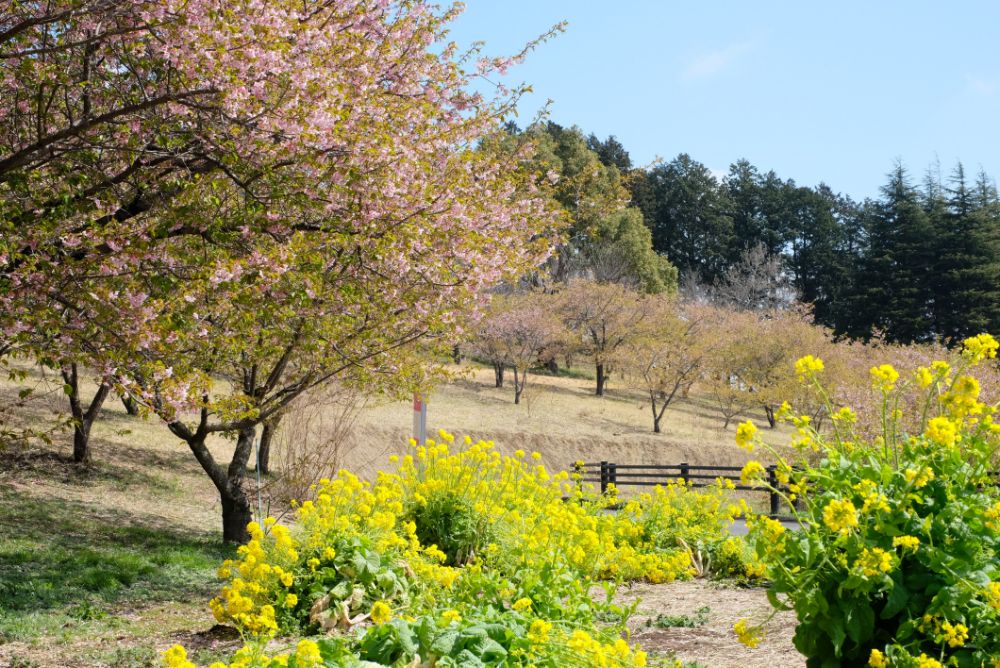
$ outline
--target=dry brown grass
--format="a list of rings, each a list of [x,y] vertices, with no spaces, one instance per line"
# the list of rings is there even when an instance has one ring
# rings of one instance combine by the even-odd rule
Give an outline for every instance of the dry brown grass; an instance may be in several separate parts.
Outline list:
[[[532,375],[520,405],[514,405],[512,388],[495,389],[492,369],[466,364],[460,378],[433,391],[428,408],[429,434],[440,427],[452,433],[493,440],[503,452],[521,449],[540,452],[546,464],[555,469],[569,468],[576,460],[653,464],[662,464],[743,465],[748,455],[734,445],[735,421],[724,431],[722,418],[706,399],[696,396],[669,406],[663,420],[664,433],[653,434],[648,401],[639,393],[612,385],[606,397],[594,397],[592,379]],[[362,412],[358,422],[358,440],[344,453],[346,467],[369,474],[385,463],[387,456],[404,451],[412,430],[412,411],[410,401],[376,403]],[[788,442],[787,430],[780,428],[765,435],[778,443]],[[766,424],[763,412],[750,416],[759,424]]]

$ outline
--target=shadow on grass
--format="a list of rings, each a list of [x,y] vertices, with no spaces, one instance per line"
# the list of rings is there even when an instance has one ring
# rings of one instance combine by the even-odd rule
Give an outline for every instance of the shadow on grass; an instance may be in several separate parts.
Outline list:
[[[167,493],[175,491],[169,480],[161,476],[148,473],[153,466],[136,467],[135,463],[146,464],[141,451],[119,453],[116,457],[133,465],[128,466],[100,459],[89,465],[82,465],[74,462],[67,449],[66,454],[46,449],[12,450],[5,452],[0,465],[0,475],[7,473],[20,480],[45,480],[69,486],[85,488],[108,486],[121,490],[130,488],[153,492]],[[95,446],[104,445],[100,440],[94,439]],[[160,470],[169,470],[166,464],[160,464]]]
[[[219,585],[214,572],[222,560],[232,555],[232,550],[213,533],[199,533],[151,519],[147,521],[125,511],[110,510],[79,502],[41,498],[0,486],[0,636],[20,615],[61,611],[80,618],[99,617],[117,606],[132,606],[148,602],[206,600]]]

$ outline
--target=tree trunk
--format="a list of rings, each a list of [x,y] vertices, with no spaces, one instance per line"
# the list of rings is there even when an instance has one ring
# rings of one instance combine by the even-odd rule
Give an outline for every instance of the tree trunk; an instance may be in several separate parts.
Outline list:
[[[248,542],[250,537],[246,526],[253,520],[252,510],[247,496],[242,493],[229,495],[220,493],[222,507],[223,537],[225,542],[236,544],[244,544]]]
[[[453,346],[452,355],[453,361],[456,365],[460,365],[464,358],[460,347],[457,343]]]
[[[132,396],[126,393],[122,393],[121,399],[126,411],[129,416],[137,416],[139,413],[139,409],[138,404]]]
[[[173,422],[168,425],[172,432],[185,441],[219,492],[222,509],[223,538],[226,542],[244,544],[250,540],[247,525],[253,518],[252,506],[245,485],[248,461],[252,453],[256,426],[246,426],[240,430],[231,462],[227,468],[217,463],[206,445],[208,412],[203,409],[199,428],[195,432],[180,422]]]
[[[655,392],[651,391],[649,392],[653,422],[653,431],[657,434],[661,432],[660,424],[663,412],[657,412],[657,404]]]
[[[559,371],[559,365],[557,360],[554,356],[545,363],[550,373],[554,375],[558,375]]]
[[[604,396],[605,392],[606,378],[603,364],[596,364],[596,396]]]
[[[776,420],[775,413],[773,407],[769,406],[764,406],[769,426],[772,429],[776,427]]]
[[[282,418],[281,414],[277,414],[263,423],[261,436],[258,448],[258,455],[257,466],[262,474],[266,475],[270,473],[269,459],[272,440]]]
[[[514,401],[515,405],[519,405],[524,384],[524,373],[519,378],[519,372],[517,366],[513,367],[514,377],[514,388],[515,392],[514,397]]]
[[[60,370],[65,383],[74,425],[73,450],[73,458],[76,463],[89,464],[91,460],[91,451],[89,439],[92,426],[99,414],[104,402],[110,391],[110,383],[102,383],[85,410],[80,396],[78,368],[75,363],[71,363]]]
[[[504,381],[504,377],[505,365],[501,363],[495,363],[493,364],[495,375],[495,384],[496,388],[503,388]]]

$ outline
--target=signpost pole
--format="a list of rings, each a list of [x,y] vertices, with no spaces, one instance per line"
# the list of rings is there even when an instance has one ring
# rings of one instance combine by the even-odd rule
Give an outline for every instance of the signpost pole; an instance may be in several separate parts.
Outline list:
[[[419,446],[426,443],[427,413],[427,398],[419,393],[414,393],[413,404],[413,437]]]

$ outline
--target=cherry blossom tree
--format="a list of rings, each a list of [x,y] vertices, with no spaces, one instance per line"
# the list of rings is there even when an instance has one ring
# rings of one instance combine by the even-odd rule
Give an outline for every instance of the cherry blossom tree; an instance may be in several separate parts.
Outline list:
[[[643,335],[645,326],[654,309],[655,300],[621,284],[604,284],[586,280],[578,279],[570,282],[560,294],[560,313],[567,327],[576,334],[576,348],[578,353],[587,358],[594,364],[596,372],[595,395],[604,396],[608,374],[613,366],[618,352],[621,347]]]
[[[443,40],[457,9],[438,10],[418,0],[55,0],[17,3],[0,11],[0,312],[6,338],[45,344],[52,358],[87,367],[156,414],[185,442],[220,492],[225,540],[244,541],[251,510],[244,479],[258,426],[279,415],[298,395],[335,377],[374,390],[398,390],[427,375],[410,352],[416,342],[444,345],[482,305],[486,288],[540,263],[548,254],[556,216],[522,167],[532,154],[529,142],[514,148],[492,139],[513,108],[521,89],[486,96],[470,91],[472,78],[501,71],[518,59],[476,59]],[[206,441],[215,433],[236,439],[230,462],[218,461]]]
[[[554,357],[566,344],[567,334],[553,307],[555,300],[554,296],[538,292],[520,294],[495,298],[491,304],[489,312],[480,325],[474,345],[477,353],[489,359],[495,368],[511,367],[514,377],[514,403],[519,404],[528,380],[529,370],[536,365],[545,363]],[[497,387],[502,384],[502,371],[497,371]]]
[[[711,307],[694,304],[680,305],[676,301],[663,298],[654,298],[651,309],[640,330],[619,350],[618,356],[631,385],[643,391],[649,399],[654,433],[660,433],[663,415],[671,403],[684,395],[699,378],[706,360],[711,354],[716,342],[708,333],[711,329],[711,322],[718,317],[718,311]]]

